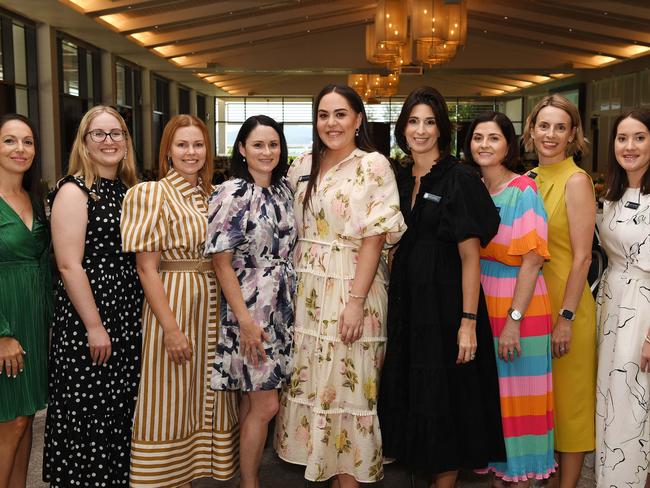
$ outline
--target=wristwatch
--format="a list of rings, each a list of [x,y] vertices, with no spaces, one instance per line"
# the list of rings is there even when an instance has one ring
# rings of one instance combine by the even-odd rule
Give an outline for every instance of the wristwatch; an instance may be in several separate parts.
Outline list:
[[[575,318],[575,314],[574,312],[567,309],[560,309],[559,314],[561,316],[570,321],[573,321]]]
[[[522,319],[523,315],[520,311],[511,307],[508,311],[508,315],[511,319],[515,321],[519,321]]]

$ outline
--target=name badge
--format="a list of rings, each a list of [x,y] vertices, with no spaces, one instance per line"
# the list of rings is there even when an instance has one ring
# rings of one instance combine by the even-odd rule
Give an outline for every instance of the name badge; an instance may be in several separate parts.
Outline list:
[[[310,175],[303,175],[298,178],[298,183],[302,182],[309,181]]]
[[[427,200],[435,203],[439,203],[441,200],[441,196],[440,196],[426,192],[425,192],[423,196],[423,198]]]
[[[635,202],[631,201],[627,201],[624,205],[625,208],[635,209],[633,210],[639,209],[640,203]]]
[[[534,179],[538,176],[536,172],[532,171],[529,171],[528,174],[529,177],[533,179]]]

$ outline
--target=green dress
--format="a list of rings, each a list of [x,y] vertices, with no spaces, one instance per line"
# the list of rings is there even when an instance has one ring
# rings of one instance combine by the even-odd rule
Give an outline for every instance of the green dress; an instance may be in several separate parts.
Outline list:
[[[48,329],[50,324],[53,300],[49,254],[50,237],[46,220],[42,209],[36,200],[32,199],[34,218],[31,232],[8,204],[0,197],[0,337],[9,336],[17,339],[26,353],[24,357],[25,364],[24,371],[15,378],[9,378],[4,371],[0,376],[0,422],[10,421],[19,416],[28,416],[45,407],[47,400],[47,387]]]

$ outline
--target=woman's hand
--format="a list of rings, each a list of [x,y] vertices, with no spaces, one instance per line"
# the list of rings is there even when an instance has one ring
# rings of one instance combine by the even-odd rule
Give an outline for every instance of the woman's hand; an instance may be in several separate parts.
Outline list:
[[[105,328],[102,325],[94,327],[88,328],[87,331],[88,344],[93,365],[101,365],[106,364],[112,353],[112,347],[111,340]]]
[[[640,368],[641,372],[650,373],[650,343],[644,339],[642,349],[641,348]]]
[[[260,360],[265,363],[267,358],[263,343],[263,341],[270,342],[268,334],[251,318],[239,323],[240,331],[240,354],[248,359],[251,364],[257,369]]]
[[[178,365],[183,365],[186,361],[190,361],[192,356],[192,351],[187,337],[183,334],[178,326],[174,326],[164,331],[164,345],[168,355],[171,360]]]
[[[518,323],[509,317],[508,317],[499,337],[498,350],[498,357],[505,361],[512,361],[521,356],[520,331],[520,328]]]
[[[16,377],[24,368],[24,362],[23,357],[25,352],[19,342],[14,337],[0,337],[0,376],[4,368],[8,377]]]
[[[560,358],[570,352],[570,346],[572,335],[572,326],[571,321],[559,315],[553,329],[551,340],[552,344],[552,353],[554,358]]]
[[[339,318],[339,334],[343,343],[350,345],[362,337],[363,331],[364,307],[364,299],[350,297],[350,298]]]
[[[466,363],[474,359],[477,350],[476,327],[476,321],[464,318],[463,318],[460,325],[457,336],[457,341],[459,350],[456,364]]]

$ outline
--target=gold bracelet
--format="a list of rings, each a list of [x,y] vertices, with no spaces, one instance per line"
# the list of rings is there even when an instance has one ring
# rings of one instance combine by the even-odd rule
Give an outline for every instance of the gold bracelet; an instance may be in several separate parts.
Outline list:
[[[366,298],[366,296],[362,295],[358,295],[351,293],[349,293],[349,297],[358,299],[365,300]]]

